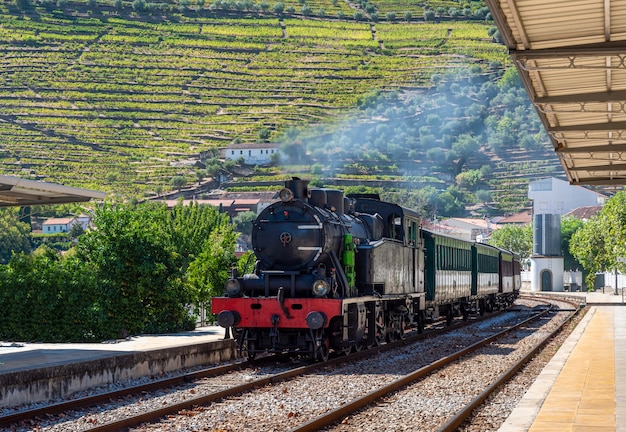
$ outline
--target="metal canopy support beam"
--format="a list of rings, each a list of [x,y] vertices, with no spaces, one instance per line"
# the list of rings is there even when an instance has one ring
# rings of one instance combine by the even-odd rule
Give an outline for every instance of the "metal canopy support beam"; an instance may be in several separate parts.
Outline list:
[[[611,42],[599,44],[595,44],[584,46],[574,46],[566,48],[551,48],[532,50],[520,50],[510,49],[510,55],[514,61],[534,59],[538,60],[543,59],[569,59],[575,57],[600,57],[613,56],[622,58],[626,58],[626,53],[623,40],[619,42]],[[615,66],[624,69],[625,65]]]
[[[587,146],[572,148],[560,147],[556,149],[556,152],[562,154],[590,153],[599,153],[622,152],[626,152],[626,144],[609,144],[607,145],[595,145]]]
[[[622,163],[620,164],[607,165],[607,164],[591,166],[579,167],[570,167],[569,170],[572,171],[586,171],[603,172],[622,171],[626,171],[626,164]]]
[[[591,103],[595,102],[599,103],[618,102],[626,102],[626,90],[618,90],[620,91],[607,92],[585,93],[571,94],[556,96],[537,97],[532,103],[539,104],[556,104],[579,103]]]
[[[617,185],[626,185],[626,176],[621,178],[603,177],[584,178],[577,181],[572,181],[571,184],[582,185],[596,186]]]
[[[604,123],[582,124],[578,125],[562,126],[551,127],[549,132],[553,133],[566,132],[577,132],[600,131],[608,131],[606,132],[622,131],[626,130],[626,121],[622,121],[620,122]]]

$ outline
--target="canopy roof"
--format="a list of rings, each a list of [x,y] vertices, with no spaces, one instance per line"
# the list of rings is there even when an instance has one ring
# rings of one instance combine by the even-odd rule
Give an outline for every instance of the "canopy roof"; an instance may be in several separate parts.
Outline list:
[[[604,185],[626,184],[626,0],[486,0],[502,37],[519,72],[528,93],[546,129],[567,176],[571,184]]]
[[[101,192],[65,186],[56,184],[23,179],[15,177],[0,175],[0,207],[18,206],[42,204],[52,204],[89,201],[91,198],[102,199],[105,197],[105,193]]]

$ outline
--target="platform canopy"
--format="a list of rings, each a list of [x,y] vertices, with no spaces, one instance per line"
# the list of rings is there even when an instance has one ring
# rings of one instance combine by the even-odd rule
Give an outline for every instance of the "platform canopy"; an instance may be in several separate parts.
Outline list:
[[[626,184],[626,0],[486,0],[500,33],[519,72],[532,102],[536,108],[569,180],[572,184],[597,185],[609,185]]]
[[[23,179],[15,177],[0,175],[0,207],[34,205],[53,204],[89,201],[91,199],[102,199],[106,196],[104,192],[95,191],[65,186],[56,184]]]

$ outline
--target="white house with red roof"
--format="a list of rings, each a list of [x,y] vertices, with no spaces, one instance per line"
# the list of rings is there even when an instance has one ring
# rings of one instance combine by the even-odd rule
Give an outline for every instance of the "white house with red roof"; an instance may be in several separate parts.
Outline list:
[[[76,223],[78,223],[75,217],[71,217],[57,218],[50,218],[43,222],[42,227],[42,234],[55,234],[65,232],[69,232],[72,226]]]

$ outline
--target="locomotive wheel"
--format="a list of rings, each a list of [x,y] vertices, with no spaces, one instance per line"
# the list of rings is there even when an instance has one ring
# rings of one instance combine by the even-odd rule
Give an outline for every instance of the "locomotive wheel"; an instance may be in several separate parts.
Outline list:
[[[375,325],[374,336],[372,346],[380,346],[386,338],[386,334],[384,320],[384,313],[381,309],[377,314]]]
[[[317,361],[321,361],[325,362],[328,360],[330,351],[329,349],[328,342],[328,338],[324,338],[323,337],[322,342],[319,346],[316,347],[315,354],[315,360]]]
[[[393,342],[404,338],[404,319],[402,315],[398,318],[392,318],[391,323],[390,321],[390,326],[387,332],[387,342]]]
[[[251,361],[255,359],[257,353],[255,352],[256,348],[256,345],[254,341],[248,341],[246,351],[246,355],[248,360]]]
[[[424,313],[423,311],[419,311],[417,317],[417,326],[418,334],[422,334],[424,330],[424,324],[425,320]]]
[[[452,324],[453,319],[453,315],[452,306],[451,306],[446,309],[446,325],[449,326]]]

